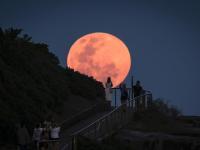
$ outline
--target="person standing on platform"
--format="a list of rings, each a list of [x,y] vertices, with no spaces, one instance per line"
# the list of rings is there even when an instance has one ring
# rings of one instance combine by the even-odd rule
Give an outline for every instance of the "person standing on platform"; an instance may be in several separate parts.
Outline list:
[[[141,95],[143,91],[143,89],[141,85],[140,86],[140,81],[138,81],[137,80],[136,85],[133,86],[134,96],[135,97],[137,97]]]
[[[108,76],[107,81],[105,84],[105,92],[106,100],[109,104],[109,107],[111,107],[112,97],[112,90],[113,84],[110,76],[109,78]]]
[[[127,105],[126,103],[128,99],[128,89],[126,88],[126,84],[125,83],[121,84],[120,83],[119,89],[120,87],[121,95],[120,99],[121,99],[122,110],[125,114]]]
[[[119,89],[120,87],[121,95],[121,104],[127,103],[126,102],[128,98],[128,91],[126,87],[126,84],[124,83],[122,84],[120,84]]]
[[[142,95],[144,91],[141,85],[139,80],[135,83],[137,84],[133,86],[133,89],[135,101],[136,109],[140,109],[140,103],[144,103],[141,101],[143,101],[141,97],[138,97]]]

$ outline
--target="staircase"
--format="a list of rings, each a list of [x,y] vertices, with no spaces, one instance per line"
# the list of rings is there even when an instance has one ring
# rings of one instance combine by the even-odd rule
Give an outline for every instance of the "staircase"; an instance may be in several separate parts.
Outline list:
[[[70,135],[66,141],[66,142],[61,148],[61,150],[77,150],[78,142],[77,142],[79,137],[83,137],[88,138],[94,140],[101,140],[109,136],[118,131],[131,120],[135,111],[139,111],[148,108],[151,103],[152,99],[152,95],[149,91],[149,93],[143,95],[135,98],[134,99],[130,99],[125,103],[104,114],[103,113],[97,117],[92,120],[95,120],[84,127],[78,130],[77,130]],[[81,123],[80,123],[80,124],[84,125]]]

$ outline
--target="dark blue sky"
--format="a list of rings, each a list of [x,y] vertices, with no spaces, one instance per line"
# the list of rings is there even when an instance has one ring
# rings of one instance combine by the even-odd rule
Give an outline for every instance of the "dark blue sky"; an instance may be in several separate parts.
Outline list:
[[[24,29],[24,33],[26,33],[33,37],[33,41],[47,43],[51,51],[59,57],[61,65],[65,65],[65,59],[71,44],[82,35],[93,32],[107,32],[115,35],[125,42],[131,51],[133,60],[133,74],[135,78],[141,80],[144,88],[152,91],[155,98],[161,97],[180,108],[184,114],[193,115],[200,115],[200,97],[199,99],[200,72],[200,2],[192,0],[142,0],[123,0],[119,1],[115,0],[111,1],[107,0],[92,1],[82,0],[78,1],[72,0],[58,1],[54,0],[43,0],[39,1],[35,0],[1,0],[0,5],[0,26],[4,28],[11,27],[15,27]],[[131,80],[129,75],[127,81]]]

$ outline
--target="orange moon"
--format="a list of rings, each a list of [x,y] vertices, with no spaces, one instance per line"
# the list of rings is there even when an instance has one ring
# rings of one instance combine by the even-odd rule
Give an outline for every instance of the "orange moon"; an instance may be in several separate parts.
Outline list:
[[[113,35],[107,33],[97,32],[95,33],[91,33],[83,36],[74,42],[69,51],[67,58],[67,63],[68,67],[80,72],[81,73],[89,76],[93,76],[96,80],[103,82],[105,84],[107,77],[111,77],[112,82],[114,87],[118,86],[126,77],[127,76],[131,66],[131,59],[129,51],[127,47],[120,39]]]

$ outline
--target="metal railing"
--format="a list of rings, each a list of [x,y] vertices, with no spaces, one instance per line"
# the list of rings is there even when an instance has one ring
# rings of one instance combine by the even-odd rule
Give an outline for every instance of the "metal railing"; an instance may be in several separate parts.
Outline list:
[[[118,107],[118,103],[117,105],[118,99],[121,97],[119,96],[121,92],[120,93],[120,88],[116,87],[118,88],[112,88],[113,92],[113,97],[114,95],[113,100],[114,104],[113,104],[115,108]],[[134,93],[133,88],[127,88],[128,92],[128,99],[134,99]],[[151,95],[152,94],[151,91],[145,90],[144,89],[142,93],[144,94],[148,94]]]
[[[111,135],[117,131],[125,125],[130,121],[135,111],[139,111],[148,108],[152,100],[152,95],[149,91],[148,93],[128,100],[128,101],[117,107],[113,110],[107,114],[95,121],[87,126],[76,132],[71,135],[72,139],[72,144],[70,149],[75,150],[77,150],[77,146],[78,144],[77,142],[79,137],[83,136],[84,137],[95,140],[100,140],[106,137],[107,136]]]
[[[118,107],[117,102],[117,98],[121,97],[118,95],[118,94],[122,93],[120,92],[120,88],[116,87],[117,88],[112,88],[113,92],[114,100],[114,106],[115,108]],[[129,99],[133,99],[133,89],[131,88],[127,88],[128,92]],[[117,93],[117,91],[118,91],[118,92]]]

